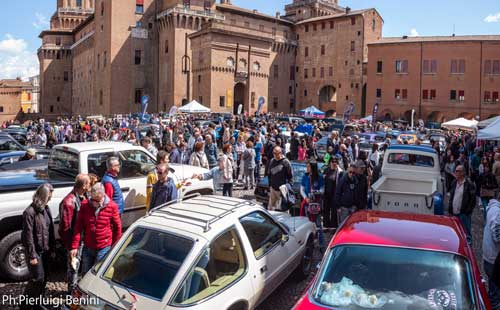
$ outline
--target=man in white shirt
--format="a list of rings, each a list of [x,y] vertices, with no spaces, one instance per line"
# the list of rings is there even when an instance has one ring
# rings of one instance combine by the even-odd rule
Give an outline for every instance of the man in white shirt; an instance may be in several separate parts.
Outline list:
[[[459,218],[467,234],[468,243],[472,243],[471,229],[472,213],[476,205],[475,186],[470,180],[466,178],[466,172],[463,165],[458,165],[455,170],[455,180],[451,186],[450,197],[448,211],[450,215],[455,216]]]

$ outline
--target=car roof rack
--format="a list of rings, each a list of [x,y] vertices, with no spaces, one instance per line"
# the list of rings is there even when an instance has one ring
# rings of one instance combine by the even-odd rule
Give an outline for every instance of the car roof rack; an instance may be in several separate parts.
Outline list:
[[[166,216],[171,219],[188,224],[198,226],[202,228],[204,232],[207,232],[211,229],[211,225],[229,215],[233,213],[238,209],[242,207],[255,205],[253,202],[249,201],[238,202],[235,206],[235,201],[222,197],[217,197],[218,202],[214,200],[212,204],[203,202],[209,201],[210,203],[212,197],[203,196],[203,200],[192,200],[185,203],[184,205],[188,204],[202,206],[220,211],[220,213],[216,214],[204,212],[200,210],[196,210],[188,208],[182,208],[173,205],[178,202],[176,201],[170,202],[150,210],[148,214],[153,215]],[[230,206],[230,208],[226,208],[214,206],[214,203]],[[182,201],[202,195],[188,195]],[[198,214],[200,216],[211,217],[207,219],[197,217]]]

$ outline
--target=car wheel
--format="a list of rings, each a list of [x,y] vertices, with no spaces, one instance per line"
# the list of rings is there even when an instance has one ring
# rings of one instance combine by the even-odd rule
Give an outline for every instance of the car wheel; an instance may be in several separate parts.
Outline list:
[[[27,280],[29,276],[29,272],[25,257],[26,256],[25,249],[21,241],[21,231],[17,231],[8,235],[0,241],[0,269],[2,272],[3,277],[11,280],[18,281],[23,281]]]
[[[303,256],[299,265],[295,271],[296,278],[299,280],[303,280],[307,278],[310,274],[313,268],[314,248],[314,241],[312,237],[313,236],[309,236],[307,243],[305,247],[305,251]]]

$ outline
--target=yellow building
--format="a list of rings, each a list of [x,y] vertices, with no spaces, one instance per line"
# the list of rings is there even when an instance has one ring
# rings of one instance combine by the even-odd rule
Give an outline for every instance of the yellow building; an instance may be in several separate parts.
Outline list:
[[[33,107],[33,101],[32,90],[30,89],[23,89],[22,93],[21,94],[21,106],[24,113],[31,113],[34,111],[32,105]]]

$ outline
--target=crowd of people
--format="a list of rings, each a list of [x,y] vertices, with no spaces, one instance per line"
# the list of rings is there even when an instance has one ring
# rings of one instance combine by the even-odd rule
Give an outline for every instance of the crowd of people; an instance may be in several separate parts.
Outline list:
[[[312,121],[312,131],[305,135],[297,133],[298,123],[277,120],[276,116],[264,115],[259,117],[237,116],[229,117],[208,115],[196,120],[193,116],[177,116],[164,122],[160,115],[153,115],[148,129],[144,133],[140,119],[129,117],[92,120],[60,120],[54,123],[34,121],[27,125],[32,146],[51,148],[55,144],[94,141],[121,141],[142,146],[157,158],[157,166],[147,176],[147,208],[151,209],[178,198],[178,188],[189,184],[177,184],[169,176],[169,163],[184,164],[207,168],[207,173],[193,175],[193,179],[213,180],[215,187],[223,196],[232,196],[235,183],[246,189],[253,189],[265,174],[269,181],[268,210],[288,210],[286,191],[293,191],[289,185],[293,182],[292,160],[306,162],[306,171],[300,183],[300,215],[307,216],[319,227],[319,244],[322,252],[326,246],[323,230],[335,230],[345,218],[358,210],[370,208],[369,190],[381,175],[383,152],[393,143],[408,143],[408,141],[393,141],[389,138],[382,143],[373,143],[369,152],[360,150],[360,137],[356,134],[345,136],[329,127],[328,123],[318,120]],[[448,213],[460,219],[471,243],[472,214],[476,207],[481,207],[485,222],[483,245],[484,268],[490,279],[489,285],[492,302],[497,300],[500,308],[500,285],[495,285],[494,267],[500,250],[500,205],[498,194],[500,179],[500,149],[492,143],[479,143],[472,132],[446,132],[446,142],[430,141],[430,146],[439,154],[448,200]],[[124,203],[118,180],[120,160],[112,156],[107,162],[108,170],[104,176],[80,175],[76,178],[74,190],[61,202],[59,233],[68,254],[68,288],[70,292],[75,286],[79,270],[85,272],[106,255],[110,248],[121,236],[121,215]],[[32,203],[23,215],[23,242],[27,250],[28,265],[33,279],[27,289],[28,294],[39,295],[46,283],[46,264],[54,244],[53,220],[47,205],[53,189],[49,184],[43,184],[36,192]],[[361,131],[387,131],[391,125],[380,123],[376,125],[366,124],[360,126]],[[322,137],[327,137],[326,153],[319,156],[316,144]],[[423,144],[419,139],[414,144]]]

